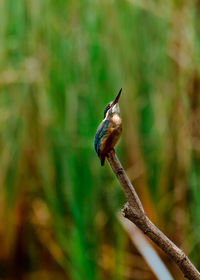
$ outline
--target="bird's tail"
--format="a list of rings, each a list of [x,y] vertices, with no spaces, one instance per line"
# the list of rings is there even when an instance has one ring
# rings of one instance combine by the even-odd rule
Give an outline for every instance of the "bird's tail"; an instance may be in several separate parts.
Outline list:
[[[101,166],[104,166],[105,160],[105,156],[101,156]]]

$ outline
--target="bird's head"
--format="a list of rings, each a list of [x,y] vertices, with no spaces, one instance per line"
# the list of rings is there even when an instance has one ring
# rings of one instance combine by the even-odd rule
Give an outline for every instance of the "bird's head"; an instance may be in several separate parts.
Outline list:
[[[106,118],[111,115],[117,113],[115,114],[120,114],[120,111],[118,103],[122,90],[122,87],[119,92],[115,98],[114,101],[109,102],[105,108],[104,111],[104,118]]]

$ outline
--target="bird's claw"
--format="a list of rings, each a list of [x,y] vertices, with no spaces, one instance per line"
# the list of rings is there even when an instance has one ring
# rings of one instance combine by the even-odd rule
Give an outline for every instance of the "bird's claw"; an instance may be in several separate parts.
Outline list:
[[[114,148],[112,148],[107,152],[108,156],[111,156],[115,154],[115,152]]]

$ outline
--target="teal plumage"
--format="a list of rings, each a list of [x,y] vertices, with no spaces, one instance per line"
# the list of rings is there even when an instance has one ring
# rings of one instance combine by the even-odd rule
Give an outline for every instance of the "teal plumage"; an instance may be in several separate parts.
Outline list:
[[[98,127],[95,135],[94,142],[94,147],[97,154],[99,155],[100,146],[102,141],[105,136],[106,138],[108,126],[109,125],[109,121],[107,120],[103,120]]]

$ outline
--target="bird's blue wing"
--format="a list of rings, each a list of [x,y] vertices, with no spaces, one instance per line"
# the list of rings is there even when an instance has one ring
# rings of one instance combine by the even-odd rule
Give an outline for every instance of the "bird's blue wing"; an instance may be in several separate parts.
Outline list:
[[[109,121],[107,120],[103,120],[98,127],[95,135],[94,142],[94,148],[97,154],[99,154],[99,150],[102,139],[105,135],[106,135],[109,123]]]

